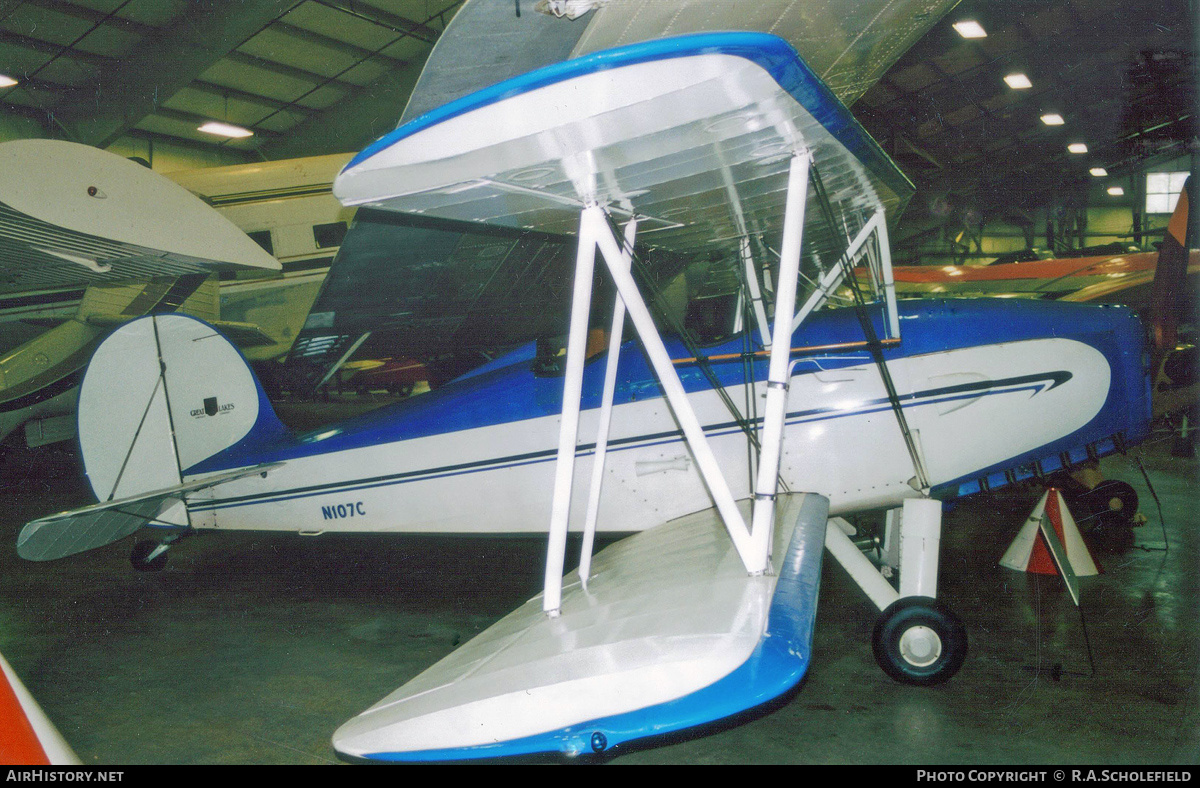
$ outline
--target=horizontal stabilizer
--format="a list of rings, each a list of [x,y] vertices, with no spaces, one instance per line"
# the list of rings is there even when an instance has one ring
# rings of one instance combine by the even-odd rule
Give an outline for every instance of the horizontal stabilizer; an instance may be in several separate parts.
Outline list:
[[[253,323],[229,321],[225,320],[208,321],[231,341],[240,348],[247,348],[268,346],[277,344],[280,340],[270,335],[259,326]]]
[[[22,529],[17,542],[18,555],[24,559],[38,561],[52,560],[104,546],[131,534],[156,517],[169,499],[181,500],[186,494],[257,474],[263,474],[283,463],[267,463],[211,476],[190,482],[117,500],[108,501],[42,518],[29,523]]]
[[[692,514],[620,541],[596,556],[587,590],[574,572],[566,578],[560,616],[548,617],[538,596],[336,731],[333,746],[346,756],[384,760],[448,760],[556,752],[573,755],[606,751],[625,742],[701,725],[762,704],[794,686],[804,674],[810,657],[828,502],[823,496],[806,494],[781,497],[776,515],[774,572],[748,576],[714,509]]]
[[[206,318],[205,322],[217,329],[228,339],[240,348],[266,346],[275,344],[279,341],[272,337],[255,324],[243,322],[225,321],[213,318]],[[88,322],[93,325],[105,327],[113,327],[122,325],[128,321],[127,317],[112,315],[93,315],[88,317]]]

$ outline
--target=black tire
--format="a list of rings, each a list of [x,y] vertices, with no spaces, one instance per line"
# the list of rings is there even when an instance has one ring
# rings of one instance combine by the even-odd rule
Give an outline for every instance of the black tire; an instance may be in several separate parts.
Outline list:
[[[151,540],[144,540],[136,543],[131,553],[130,562],[134,569],[140,572],[159,572],[166,566],[168,559],[168,554],[165,550],[152,560],[146,561],[147,557],[159,546],[158,542]]]
[[[905,597],[896,601],[881,613],[874,628],[872,639],[873,650],[878,665],[894,680],[912,685],[930,686],[942,683],[954,676],[964,663],[967,652],[967,636],[965,627],[960,619],[938,600],[927,597]],[[915,662],[906,657],[902,647],[902,639],[906,632],[917,627],[926,627],[937,636],[939,650],[927,661]]]
[[[1117,480],[1104,480],[1080,497],[1092,517],[1116,515],[1130,523],[1138,509],[1139,498],[1133,487],[1125,482]]]

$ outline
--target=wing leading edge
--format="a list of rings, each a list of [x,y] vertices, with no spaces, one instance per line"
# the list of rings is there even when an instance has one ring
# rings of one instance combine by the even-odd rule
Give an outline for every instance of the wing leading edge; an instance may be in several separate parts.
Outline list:
[[[465,97],[403,125],[353,158],[335,182],[334,192],[344,203],[564,234],[573,233],[580,205],[593,202],[643,217],[642,233],[653,233],[653,243],[681,253],[709,252],[716,246],[732,251],[747,233],[778,233],[790,156],[795,151],[811,149],[836,219],[846,219],[851,235],[863,224],[847,216],[867,203],[885,205],[892,214],[912,193],[911,183],[784,40],[761,33],[714,33],[645,42],[557,63]]]
[[[663,287],[686,269],[686,294],[708,298],[732,294],[739,287],[746,243],[765,261],[781,233],[790,159],[798,151],[811,150],[832,220],[813,210],[804,231],[805,281],[818,282],[856,235],[882,210],[893,219],[912,192],[911,184],[787,43],[775,36],[752,33],[714,33],[651,41],[554,64],[455,101],[406,123],[353,158],[335,182],[335,194],[346,203],[362,206],[288,362],[325,370],[370,331],[369,343],[399,343],[404,354],[425,360],[491,342],[490,351],[562,332],[579,208],[589,200],[604,205],[613,216],[638,215],[640,271]]]

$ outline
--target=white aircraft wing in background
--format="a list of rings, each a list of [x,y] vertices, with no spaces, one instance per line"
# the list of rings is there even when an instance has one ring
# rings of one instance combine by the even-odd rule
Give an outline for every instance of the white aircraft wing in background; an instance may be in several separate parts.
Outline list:
[[[280,264],[237,228],[188,191],[146,167],[115,154],[89,146],[54,140],[30,139],[0,143],[0,275],[0,294],[86,285],[97,282],[208,272],[223,267],[245,267],[278,270]]]

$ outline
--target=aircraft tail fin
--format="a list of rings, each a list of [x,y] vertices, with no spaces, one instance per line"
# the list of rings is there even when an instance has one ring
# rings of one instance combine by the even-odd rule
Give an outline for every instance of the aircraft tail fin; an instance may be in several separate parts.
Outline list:
[[[1186,302],[1186,292],[1189,258],[1189,250],[1198,240],[1193,228],[1195,220],[1190,214],[1191,191],[1195,188],[1195,178],[1189,178],[1185,183],[1167,227],[1157,260],[1149,310],[1149,321],[1155,362],[1153,368],[1157,369],[1159,360],[1175,349],[1181,309]]]
[[[97,347],[81,382],[78,409],[80,448],[86,475],[98,500],[103,503],[140,496],[151,491],[177,488],[188,475],[217,468],[200,469],[196,467],[232,446],[275,438],[286,433],[255,376],[236,347],[209,324],[183,314],[148,315],[120,326]],[[184,520],[173,524],[187,526],[185,510],[178,515]]]

